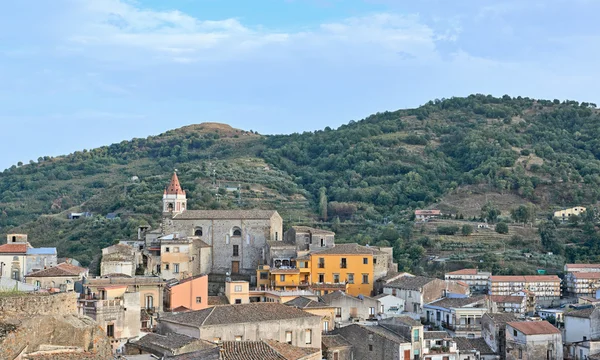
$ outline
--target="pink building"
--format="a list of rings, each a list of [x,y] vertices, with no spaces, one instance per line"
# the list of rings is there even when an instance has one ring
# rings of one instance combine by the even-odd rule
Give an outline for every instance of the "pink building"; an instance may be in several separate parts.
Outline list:
[[[166,289],[165,304],[165,310],[181,312],[179,311],[201,310],[208,307],[208,275],[197,275],[167,285]]]

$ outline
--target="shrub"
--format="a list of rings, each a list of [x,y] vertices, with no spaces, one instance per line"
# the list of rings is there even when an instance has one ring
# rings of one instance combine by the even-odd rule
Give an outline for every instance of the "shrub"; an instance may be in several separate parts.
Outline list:
[[[461,230],[462,234],[462,235],[467,236],[471,234],[472,234],[473,230],[473,226],[465,224],[466,225],[463,225]]]
[[[509,230],[507,223],[501,222],[497,224],[495,228],[495,231],[500,234],[508,234]]]
[[[438,226],[437,229],[438,234],[443,235],[454,235],[459,231],[459,227],[457,226]]]

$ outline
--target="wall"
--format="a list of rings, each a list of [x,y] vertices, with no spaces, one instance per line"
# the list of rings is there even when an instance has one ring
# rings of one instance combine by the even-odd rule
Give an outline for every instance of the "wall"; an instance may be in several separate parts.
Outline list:
[[[80,280],[80,276],[70,276],[72,277],[64,276],[59,277],[26,277],[26,284],[36,285],[36,282],[40,281],[40,288],[45,289],[54,288],[58,288],[64,284],[65,286],[65,291],[73,291],[75,282]]]
[[[103,276],[109,274],[125,274],[131,276],[135,276],[136,267],[133,262],[134,261],[128,260],[117,261],[101,260],[101,270],[100,274]]]
[[[590,319],[569,316],[565,316],[565,342],[569,343],[579,341],[583,341],[583,337],[586,337],[588,340],[592,338],[591,335],[591,324]]]
[[[403,350],[401,353],[400,344],[397,343],[377,334],[371,332],[359,325],[354,324],[336,330],[335,333],[340,334],[353,345],[354,359],[384,360],[393,359],[397,359],[408,360],[403,358]]]
[[[509,325],[506,326],[506,346],[507,350],[506,355],[506,360],[532,360],[547,359],[547,351],[551,348],[553,356],[548,360],[563,360],[563,351],[562,336],[559,334],[554,334],[532,335],[526,336],[518,330],[516,336],[513,335],[513,328]],[[519,357],[519,351],[520,349],[523,357]]]
[[[325,255],[317,253],[312,253],[310,262],[311,268],[311,283],[319,283],[319,274],[324,274],[324,283],[334,283],[334,274],[339,274],[339,281],[343,283],[348,279],[348,274],[354,274],[354,282],[348,284],[347,293],[356,296],[360,295],[371,296],[373,291],[374,278],[373,277],[373,256],[368,254],[362,255]],[[368,283],[363,285],[362,280],[363,273],[368,275]],[[324,268],[319,268],[319,259],[324,258]],[[346,268],[341,268],[342,258],[346,258]],[[365,257],[367,260],[367,264],[362,263]]]
[[[35,269],[40,270],[44,269],[48,267],[52,267],[57,265],[57,254],[31,254],[26,256],[26,267],[25,274],[29,274],[31,272]]]
[[[416,314],[420,314],[422,309],[422,297],[420,292],[416,290],[412,290],[398,289],[390,287],[384,287],[383,292],[385,294],[389,294],[397,297],[403,300],[405,304],[405,311],[414,313]]]
[[[0,297],[0,313],[7,314],[26,314],[27,316],[40,315],[58,315],[77,314],[77,294],[72,292],[70,293],[62,293],[53,295],[41,294],[35,294],[15,296],[10,296]]]
[[[382,313],[388,316],[392,316],[399,315],[404,311],[405,302],[404,300],[392,295],[386,296],[378,299],[381,306],[377,311],[378,313]],[[390,310],[390,307],[395,307],[399,310],[395,311]],[[383,312],[381,308],[381,307],[383,307]]]
[[[352,308],[356,308],[358,319],[365,320],[369,318],[369,314],[370,308],[374,308],[375,314],[377,313],[378,309],[378,301],[368,297],[366,297],[362,300],[351,296],[345,296],[340,298],[332,299],[325,298],[325,300],[329,306],[336,308],[341,308],[341,318],[336,318],[336,322],[346,322],[350,320]]]
[[[190,259],[191,243],[186,240],[179,241],[161,241],[161,276],[165,279],[172,279],[174,278],[179,280],[192,275],[192,268],[190,265]],[[177,272],[175,266],[177,264],[179,268]],[[167,263],[169,268],[167,270]]]
[[[178,307],[183,306],[191,310],[201,310],[208,307],[208,276],[207,275],[175,285],[166,291],[169,297],[169,310],[172,310]],[[200,303],[197,302],[197,297],[200,297]]]
[[[235,304],[237,299],[242,304],[247,304],[250,302],[249,297],[249,283],[245,281],[232,281],[225,283],[225,295],[228,299],[230,304]],[[240,291],[236,291],[236,288],[241,288]]]
[[[504,352],[504,346],[501,347],[501,341],[505,343],[504,333],[500,334],[500,326],[495,324],[492,319],[488,316],[484,315],[481,320],[482,324],[482,337],[493,352]]]
[[[307,312],[321,317],[322,331],[330,331],[334,329],[335,325],[335,308],[331,307],[329,308],[309,308],[301,309]],[[325,322],[327,322],[327,330],[325,327]]]
[[[23,281],[25,274],[26,262],[26,258],[25,254],[20,255],[18,254],[13,254],[9,255],[0,255],[0,262],[3,262],[5,264],[2,268],[2,273],[0,276],[1,277],[13,278],[12,274],[13,270],[18,271],[18,279],[15,280]]]

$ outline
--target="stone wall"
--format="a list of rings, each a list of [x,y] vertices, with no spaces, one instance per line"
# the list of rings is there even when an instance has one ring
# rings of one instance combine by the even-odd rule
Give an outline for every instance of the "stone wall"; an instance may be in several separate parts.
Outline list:
[[[16,315],[20,317],[39,315],[60,315],[77,314],[77,294],[73,292],[61,293],[52,295],[48,294],[29,294],[13,296],[0,297],[0,317],[8,317],[12,315]]]

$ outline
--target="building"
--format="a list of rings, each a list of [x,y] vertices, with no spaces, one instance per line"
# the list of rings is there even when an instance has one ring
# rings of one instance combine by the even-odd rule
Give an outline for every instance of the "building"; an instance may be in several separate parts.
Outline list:
[[[250,303],[250,298],[249,283],[245,281],[226,281],[225,286],[225,294],[230,304],[246,304]]]
[[[415,210],[415,220],[418,221],[427,221],[431,219],[439,218],[442,214],[440,210]]]
[[[319,296],[313,292],[309,290],[300,290],[302,289],[294,290],[264,290],[259,289],[255,290],[250,290],[249,292],[250,302],[270,302],[285,303],[295,299],[299,297],[303,297],[315,301],[319,301]]]
[[[463,269],[461,270],[454,271],[445,274],[445,280],[449,280],[462,281],[468,284],[472,293],[476,294],[479,293],[488,294],[488,283],[491,276],[491,272],[484,272],[477,269]]]
[[[390,294],[381,294],[372,298],[379,302],[378,315],[384,318],[397,316],[401,315],[404,310],[405,303],[403,299],[397,297]]]
[[[153,333],[149,333],[139,339],[127,343],[124,348],[123,355],[132,355],[151,354],[155,355],[159,358],[190,353],[203,350],[214,349],[219,353],[219,346],[214,343],[174,333],[164,335]]]
[[[323,359],[330,360],[349,360],[354,359],[353,348],[353,344],[351,343],[342,336],[338,334],[336,335],[322,335],[322,343]]]
[[[187,210],[187,200],[185,191],[181,187],[177,174],[173,174],[171,181],[165,190],[163,196],[163,234],[179,234],[180,238],[188,236],[195,236],[212,248],[210,262],[210,273],[225,274],[225,273],[255,275],[258,265],[266,263],[264,251],[268,241],[283,241],[283,222],[281,216],[275,210]],[[165,257],[162,250],[161,257]]]
[[[443,327],[454,332],[455,336],[470,337],[480,337],[481,333],[481,318],[488,310],[488,302],[486,296],[476,296],[478,297],[454,298],[443,298],[424,305],[424,310],[426,321],[435,325]]]
[[[296,298],[285,303],[285,305],[294,307],[307,312],[321,317],[322,321],[322,330],[326,333],[334,328],[335,320],[336,308],[325,303],[324,302],[307,298],[307,297],[300,296]]]
[[[166,314],[159,319],[159,333],[164,334],[172,332],[196,338],[219,343],[223,341],[258,341],[262,339],[276,340],[300,347],[316,348],[321,349],[321,317],[286,305],[275,303],[249,303],[251,304],[229,305],[217,306],[197,311]]]
[[[25,273],[26,275],[34,272],[58,265],[57,256],[57,252],[56,248],[36,248],[28,247],[26,254],[26,264]]]
[[[491,312],[496,313],[508,313],[525,314],[527,311],[527,305],[526,296],[513,295],[490,295],[490,304]]]
[[[355,297],[347,293],[341,291],[338,291],[321,296],[323,300],[328,306],[335,308],[335,323],[342,324],[355,321],[375,320],[379,306],[379,302],[375,299],[362,295]]]
[[[329,248],[335,246],[335,233],[330,231],[303,226],[292,226],[284,235],[285,243],[294,244],[297,250],[314,251],[324,250],[322,248]]]
[[[424,338],[423,355],[424,359],[433,360],[441,360],[445,359],[450,360],[456,360],[458,357],[458,350],[456,342],[452,338],[446,331],[425,331],[423,336]]]
[[[397,296],[405,301],[405,312],[411,312],[417,316],[421,316],[424,304],[428,303],[446,296],[447,294],[452,293],[466,295],[470,294],[468,285],[453,281],[446,281],[434,278],[419,276],[403,276],[382,286],[383,287],[383,293]]]
[[[221,347],[221,360],[259,359],[296,360],[321,360],[322,358],[320,349],[308,347],[299,347],[283,342],[267,339],[263,339],[259,341],[223,341]]]
[[[384,360],[405,360],[419,358],[419,353],[413,354],[411,350],[411,342],[394,331],[380,325],[367,326],[356,324],[353,324],[334,330],[334,334],[340,335],[353,346],[353,355],[355,359]]]
[[[564,272],[566,273],[579,272],[600,272],[600,264],[565,264],[564,268]]]
[[[132,277],[136,275],[136,270],[140,262],[138,254],[135,249],[131,246],[121,244],[118,244],[102,249],[102,257],[100,266],[101,270],[101,276],[112,274],[124,274]]]
[[[581,206],[577,206],[577,207],[570,208],[554,212],[554,217],[557,218],[563,222],[568,220],[570,216],[579,216],[583,214],[586,210],[586,208]]]
[[[600,340],[600,309],[589,305],[582,309],[563,312],[564,325],[565,343],[572,343],[591,340],[596,341]]]
[[[538,309],[537,312],[538,316],[543,320],[546,320],[552,323],[559,328],[564,327],[564,309],[560,308],[556,309]]]
[[[0,246],[0,277],[4,277],[19,281],[23,281],[25,276],[27,251],[30,246],[28,243],[9,243]]]
[[[174,311],[175,309],[200,310],[204,309],[208,307],[208,275],[198,275],[167,284],[165,288],[165,301],[164,308],[168,311]]]
[[[555,275],[539,275],[535,276],[491,276],[489,283],[489,295],[514,295],[515,293],[527,290],[532,292],[535,296],[535,300],[538,305],[545,307],[560,306],[561,286],[561,280]]]
[[[546,321],[529,321],[527,322],[508,322],[506,325],[506,360],[537,360],[541,359],[554,360],[563,360],[563,345],[561,331]]]
[[[482,329],[481,333],[482,337],[493,353],[499,354],[500,359],[506,359],[506,324],[510,322],[515,322],[519,320],[516,315],[512,313],[487,313],[482,316],[481,323]]]
[[[51,267],[28,274],[25,279],[26,283],[36,286],[39,289],[60,289],[61,292],[74,291],[74,287],[75,283],[88,277],[89,270],[85,268],[80,267],[66,263],[62,263],[52,267]]]
[[[576,296],[590,296],[595,297],[598,290],[600,290],[600,272],[568,272],[565,276],[566,292],[571,295]]]
[[[456,337],[452,340],[456,342],[457,352],[457,360],[470,360],[474,359],[483,360],[495,360],[500,359],[500,355],[492,351],[483,338],[468,338]]]
[[[407,316],[399,316],[397,317],[389,318],[381,320],[378,324],[385,329],[392,331],[406,339],[410,342],[410,352],[411,358],[420,358],[423,353],[424,343],[424,328],[420,321],[411,318]],[[407,350],[405,348],[403,356],[406,358],[408,354]]]

